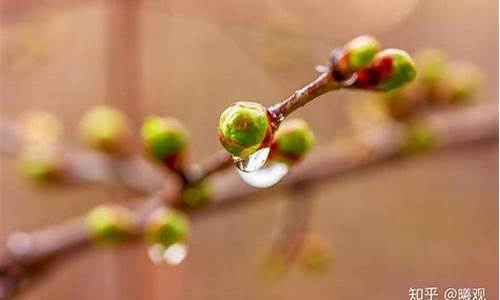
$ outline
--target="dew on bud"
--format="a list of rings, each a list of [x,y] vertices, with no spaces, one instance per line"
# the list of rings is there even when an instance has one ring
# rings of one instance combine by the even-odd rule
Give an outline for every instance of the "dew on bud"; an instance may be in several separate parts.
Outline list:
[[[185,215],[181,212],[163,207],[155,210],[148,218],[146,228],[146,235],[148,239],[154,243],[159,244],[167,248],[177,243],[181,243],[185,241],[189,235],[190,227],[189,221]]]
[[[219,139],[223,147],[234,156],[239,157],[246,157],[265,147],[267,142],[271,142],[273,134],[269,111],[260,104],[252,102],[236,102],[224,110],[219,119],[218,132]]]
[[[243,157],[237,157],[233,156],[233,159],[238,170],[242,172],[249,173],[254,172],[258,170],[264,166],[269,156],[270,152],[270,147],[266,148],[263,148],[247,156]]]
[[[148,252],[148,257],[153,263],[158,264],[166,263],[174,266],[180,264],[186,258],[188,249],[186,244],[182,243],[176,243],[166,248],[160,244],[155,244],[149,247]]]
[[[244,182],[245,181],[248,185],[258,188],[265,188],[270,187],[276,184],[287,174],[289,169],[288,165],[282,162],[268,161],[263,167],[258,170],[254,172],[249,173],[238,170],[238,173]]]
[[[186,244],[182,243],[176,243],[167,248],[164,252],[164,258],[165,262],[171,265],[177,265],[181,263],[186,257],[188,248],[187,248]]]
[[[165,251],[165,248],[160,244],[155,244],[151,246],[150,246],[148,250],[148,256],[151,261],[156,264],[159,264],[163,262],[163,255]]]

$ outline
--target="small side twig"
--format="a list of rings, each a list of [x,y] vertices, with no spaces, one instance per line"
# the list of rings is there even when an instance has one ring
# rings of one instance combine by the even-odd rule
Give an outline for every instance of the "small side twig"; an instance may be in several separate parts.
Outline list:
[[[309,84],[302,88],[296,91],[285,100],[274,105],[268,108],[270,112],[279,118],[285,118],[293,112],[319,96],[327,92],[341,87],[341,83],[334,80],[333,79],[329,70],[327,70],[319,75],[316,79]]]

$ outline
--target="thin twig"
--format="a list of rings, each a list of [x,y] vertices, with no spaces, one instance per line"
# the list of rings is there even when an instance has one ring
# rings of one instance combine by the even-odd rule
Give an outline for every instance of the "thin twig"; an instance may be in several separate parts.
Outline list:
[[[58,143],[58,148],[64,158],[65,172],[64,182],[71,184],[94,183],[117,184],[121,184],[137,192],[149,194],[157,190],[165,179],[169,177],[165,172],[161,172],[159,168],[155,168],[152,164],[140,157],[130,156],[119,158],[109,156],[90,150],[86,150],[78,149],[67,144]],[[15,158],[21,153],[23,149],[30,142],[25,139],[22,131],[15,123],[0,117],[0,151],[3,155],[11,158]]]
[[[321,95],[327,92],[341,87],[341,83],[334,80],[331,75],[330,70],[322,73],[313,81],[304,87],[296,91],[285,100],[274,105],[268,108],[269,111],[279,118],[284,118],[291,114],[294,111]]]
[[[383,162],[403,153],[406,131],[406,127],[398,122],[384,124],[340,139],[331,144],[321,147],[291,172],[281,185],[288,185],[300,183],[309,183],[354,171],[366,166]],[[47,269],[53,263],[89,246],[89,237],[80,221],[57,225],[41,231],[24,235],[25,241],[30,241],[28,249],[17,253],[13,252],[11,247],[0,256],[0,291],[16,292],[9,287],[16,282],[15,288],[19,288],[27,280]],[[460,111],[434,114],[422,120],[431,131],[436,140],[435,148],[451,147],[498,138],[498,117],[494,105],[483,105]],[[241,203],[251,195],[263,191],[243,184],[236,174],[230,173],[214,178],[214,197],[212,204],[201,210],[209,212],[224,205]],[[167,180],[163,189],[152,196],[134,211],[137,221],[133,236],[137,237],[141,232],[144,219],[151,210],[166,203],[171,203],[179,197],[179,184]],[[197,178],[203,179],[226,167],[229,162],[219,153],[212,162],[205,164]]]
[[[30,233],[18,232],[11,235],[7,242],[7,246],[0,255],[0,299],[7,299],[17,294],[21,288],[29,284],[52,265],[63,259],[76,254],[93,246],[92,237],[89,233],[81,217],[57,225],[51,226],[44,229]],[[133,225],[127,241],[132,242],[138,240],[143,234],[146,218],[154,209],[173,202],[177,199],[180,193],[179,185],[168,181],[164,187],[149,197],[133,210]]]

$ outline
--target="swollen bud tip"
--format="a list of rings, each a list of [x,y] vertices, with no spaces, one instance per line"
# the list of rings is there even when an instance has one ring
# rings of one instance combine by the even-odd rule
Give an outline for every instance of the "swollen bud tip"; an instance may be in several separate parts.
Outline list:
[[[146,235],[149,240],[155,244],[159,244],[165,248],[167,248],[176,243],[183,243],[186,241],[190,231],[190,224],[188,219],[182,212],[171,209],[163,208],[158,208],[148,217],[146,228]]]
[[[88,229],[94,238],[99,241],[111,243],[119,243],[129,232],[131,227],[132,221],[131,213],[124,207],[113,205],[100,205],[91,210],[88,214],[85,220]]]
[[[378,51],[380,51],[380,45],[378,41],[374,38],[370,36],[364,35],[356,38],[350,41],[345,47],[347,54],[349,65],[351,70],[355,71],[369,66],[372,60]]]
[[[380,51],[380,44],[376,39],[370,36],[364,35],[352,40],[343,47],[335,49],[331,54],[330,60],[331,66],[331,70],[333,78],[338,81],[345,81],[350,79],[357,71],[370,66],[373,59],[377,52]]]
[[[64,177],[66,168],[64,159],[55,143],[35,143],[26,146],[22,151],[19,157],[19,170],[23,175],[37,183],[47,183],[60,181]]]
[[[118,110],[112,107],[104,105],[96,107],[85,113],[80,123],[80,132],[83,140],[87,145],[100,151],[115,154],[122,154],[126,153],[130,144],[132,133],[131,124],[125,114]]]
[[[141,134],[144,147],[148,155],[172,168],[177,169],[181,168],[184,162],[185,155],[188,144],[188,134],[186,129],[180,122],[175,119],[156,116],[149,116],[146,119],[142,127]]]
[[[236,102],[227,108],[221,115],[219,120],[218,131],[219,140],[225,149],[235,157],[245,157],[251,155],[264,145],[267,141],[272,140],[272,133],[271,123],[266,108],[257,103],[249,102]]]
[[[399,49],[387,49],[380,52],[374,57],[373,66],[380,71],[380,81],[376,87],[377,90],[388,91],[401,87],[415,79],[417,73],[415,63],[408,53]]]
[[[352,87],[363,89],[369,89],[383,91],[389,91],[401,87],[410,82],[415,78],[417,74],[415,64],[412,59],[405,51],[397,49],[385,49],[385,50],[378,52],[373,59],[371,66],[357,72],[357,77]]]
[[[187,206],[193,208],[199,207],[209,203],[212,195],[212,190],[210,185],[206,182],[199,182],[199,183],[189,186],[183,190],[181,198],[182,198],[182,203]]]

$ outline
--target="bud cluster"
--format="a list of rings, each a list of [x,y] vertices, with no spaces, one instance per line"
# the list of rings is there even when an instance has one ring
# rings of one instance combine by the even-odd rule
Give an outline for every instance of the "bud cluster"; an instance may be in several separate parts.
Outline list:
[[[406,120],[418,115],[419,112],[430,107],[439,107],[452,105],[465,104],[469,103],[473,101],[481,86],[482,80],[482,75],[475,66],[464,62],[458,62],[454,61],[448,62],[444,54],[435,50],[426,50],[417,54],[417,66],[419,73],[415,80],[411,83],[404,87],[384,94],[375,95],[374,99],[370,99],[370,106],[385,113],[390,118],[398,120]],[[355,103],[352,105],[357,105],[360,103]]]
[[[331,55],[328,73],[324,73],[313,83],[301,90],[296,92],[292,97],[280,104],[290,110],[285,115],[312,99],[311,93],[317,93],[318,96],[326,91],[341,87],[382,91],[387,91],[399,88],[412,81],[416,75],[415,65],[411,57],[404,50],[394,49],[388,49],[382,50],[378,41],[371,36],[361,36],[354,39],[341,48],[334,50]],[[252,102],[236,102],[229,106],[220,116],[218,127],[218,136],[223,147],[236,159],[248,157],[259,150],[271,146],[275,140],[274,133],[279,126],[280,120],[276,120],[273,106],[272,113],[260,104]],[[299,149],[292,149],[292,144],[282,141],[274,146],[285,147],[285,151],[292,150],[281,159],[290,161]],[[288,106],[284,103],[290,101],[297,102]],[[299,97],[303,97],[304,103],[300,103]],[[309,143],[303,140],[298,142]],[[299,147],[300,143],[293,147]]]
[[[348,82],[348,86],[354,88],[387,91],[398,88],[412,81],[416,75],[416,70],[415,65],[412,59],[405,51],[398,49],[387,49],[381,50],[379,42],[375,38],[368,36],[359,36],[348,43],[342,48],[336,49],[331,53],[330,66],[332,77],[336,80],[342,82]]]
[[[101,105],[87,111],[82,118],[80,125],[80,131],[82,139],[88,146],[97,150],[116,155],[126,154],[129,150],[132,138],[132,131],[131,122],[124,113],[113,107],[105,105]]]
[[[186,160],[188,143],[188,134],[186,129],[178,120],[171,118],[155,116],[148,116],[144,122],[141,131],[143,146],[149,157],[164,164],[166,166],[174,170],[181,170],[184,166]]]
[[[19,123],[24,142],[24,145],[20,152],[18,164],[20,172],[29,179],[37,183],[42,183],[57,182],[63,180],[67,172],[67,162],[64,155],[61,152],[61,148],[59,145],[59,140],[62,135],[62,126],[57,118],[53,115],[44,111],[32,111],[22,115],[19,119]]]
[[[130,232],[132,225],[132,216],[129,210],[124,207],[116,205],[100,205],[90,211],[85,220],[88,229],[92,236],[98,241],[115,244],[123,240]]]
[[[315,140],[314,134],[305,121],[301,119],[291,119],[283,122],[279,129],[276,131],[275,138],[271,148],[270,159],[291,165],[302,159],[311,149],[314,146]]]
[[[149,217],[146,226],[146,235],[148,240],[165,248],[177,243],[185,243],[190,231],[190,224],[188,219],[182,212],[163,207],[155,210]]]

